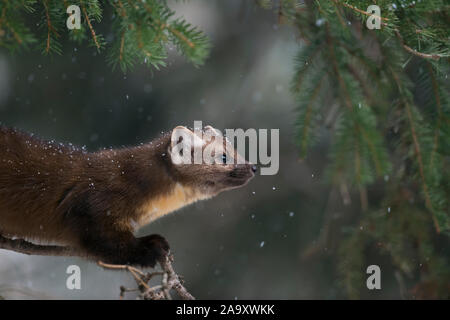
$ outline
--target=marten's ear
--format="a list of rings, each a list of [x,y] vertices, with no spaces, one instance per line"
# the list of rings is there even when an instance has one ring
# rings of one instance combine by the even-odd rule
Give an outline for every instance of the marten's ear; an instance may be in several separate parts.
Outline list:
[[[195,148],[202,148],[205,142],[193,132],[187,128],[183,126],[178,126],[173,129],[171,137],[171,144],[169,152],[173,163],[176,164],[192,164],[192,153]]]

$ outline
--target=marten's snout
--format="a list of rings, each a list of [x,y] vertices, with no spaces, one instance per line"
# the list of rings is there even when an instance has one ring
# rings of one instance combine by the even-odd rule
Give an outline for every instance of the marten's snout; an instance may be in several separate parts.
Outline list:
[[[257,171],[257,166],[255,165],[251,165],[251,169],[253,173],[256,173]]]

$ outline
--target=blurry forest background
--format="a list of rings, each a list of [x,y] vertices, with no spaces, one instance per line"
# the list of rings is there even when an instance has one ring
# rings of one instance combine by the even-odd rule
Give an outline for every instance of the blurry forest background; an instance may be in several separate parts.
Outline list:
[[[395,219],[389,232],[397,236],[384,242],[399,252],[377,250],[382,241],[365,246],[367,238],[350,236],[367,232],[372,220],[363,220],[366,204],[375,211],[374,224],[390,223],[397,207],[384,199],[390,191],[390,172],[370,181],[370,187],[366,190],[345,183],[345,178],[330,185],[326,167],[330,161],[329,150],[333,143],[333,133],[326,125],[319,129],[322,137],[304,158],[298,136],[298,101],[292,93],[292,80],[295,76],[298,50],[304,46],[296,26],[281,23],[276,10],[267,10],[255,1],[192,0],[187,2],[170,2],[171,8],[205,32],[211,42],[211,51],[203,66],[195,67],[170,47],[167,67],[157,70],[139,66],[124,73],[119,69],[113,70],[94,48],[63,41],[61,55],[44,56],[32,50],[11,55],[7,50],[0,50],[0,120],[3,125],[12,126],[55,140],[74,143],[93,151],[103,147],[133,145],[148,141],[178,125],[193,126],[194,119],[218,128],[280,128],[280,170],[276,176],[258,176],[244,188],[225,193],[213,199],[189,206],[144,228],[139,234],[159,233],[169,240],[175,259],[175,270],[184,276],[186,288],[198,299],[341,299],[351,297],[374,299],[387,298],[448,298],[450,242],[447,233],[435,234],[430,216],[419,214],[424,206],[419,198],[398,210],[416,217],[413,227],[405,226],[405,220]],[[133,286],[132,276],[124,272],[105,271],[93,263],[75,258],[26,256],[0,249],[0,296],[9,298],[118,299],[120,285]],[[372,264],[380,265],[383,289],[369,291],[366,287],[366,267]],[[82,290],[66,289],[66,268],[73,264],[80,265],[82,274]],[[421,234],[434,245],[429,256],[415,254],[416,234]],[[106,11],[100,28],[108,42],[111,12]],[[428,282],[426,267],[438,263],[437,271]],[[322,103],[332,103],[324,90]],[[392,162],[402,161],[401,156],[393,154]],[[416,287],[425,280],[426,289]],[[411,68],[420,66],[412,63]]]

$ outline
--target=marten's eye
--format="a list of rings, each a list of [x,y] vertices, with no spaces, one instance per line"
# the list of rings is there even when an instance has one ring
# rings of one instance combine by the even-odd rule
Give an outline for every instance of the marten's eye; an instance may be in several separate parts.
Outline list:
[[[222,158],[222,163],[225,164],[226,164],[227,161],[227,157],[226,153],[223,153]]]

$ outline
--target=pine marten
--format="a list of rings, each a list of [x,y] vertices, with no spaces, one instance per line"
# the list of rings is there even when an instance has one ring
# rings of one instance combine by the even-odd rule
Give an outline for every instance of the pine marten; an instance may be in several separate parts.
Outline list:
[[[149,143],[129,148],[107,149],[92,153],[82,148],[40,139],[31,134],[0,126],[0,235],[4,237],[16,237],[46,243],[55,243],[79,249],[85,258],[100,260],[106,263],[135,265],[145,267],[151,267],[170,250],[167,242],[161,235],[153,235],[137,238],[133,234],[136,229],[182,207],[199,200],[210,198],[223,191],[245,185],[254,175],[256,167],[244,160],[240,164],[230,163],[229,159],[243,159],[234,149],[229,147],[230,143],[225,138],[223,144],[214,146],[215,154],[223,163],[203,164],[184,164],[179,161],[182,154],[172,152],[176,143],[193,151],[187,156],[194,157],[194,143],[200,143],[202,150],[213,143],[217,143],[215,139],[206,140],[186,127],[180,126]],[[202,132],[209,133],[219,131],[207,125]],[[175,136],[176,131],[184,134]]]

